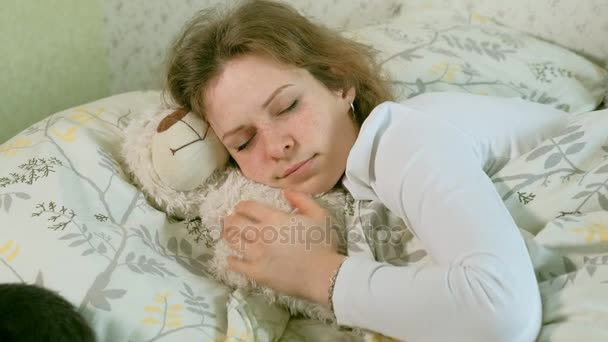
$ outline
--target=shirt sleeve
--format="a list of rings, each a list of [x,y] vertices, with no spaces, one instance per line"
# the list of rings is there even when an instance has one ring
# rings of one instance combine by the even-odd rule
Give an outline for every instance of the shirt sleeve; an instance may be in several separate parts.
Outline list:
[[[565,113],[549,107],[518,100],[445,93],[421,96],[399,104],[387,102],[377,107],[366,120],[348,158],[344,185],[359,200],[379,200],[392,212],[402,218],[427,249],[432,262],[424,265],[394,266],[357,256],[348,257],[340,268],[334,291],[334,307],[338,323],[365,328],[407,341],[533,341],[539,332],[541,319],[541,302],[533,268],[522,236],[486,173],[494,156],[499,155],[511,158],[529,150],[565,124]]]

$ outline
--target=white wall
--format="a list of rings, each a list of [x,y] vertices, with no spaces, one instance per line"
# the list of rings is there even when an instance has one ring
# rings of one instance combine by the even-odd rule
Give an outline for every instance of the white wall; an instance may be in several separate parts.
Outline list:
[[[608,62],[608,0],[395,0],[287,0],[303,12],[325,22],[332,27],[356,27],[391,17],[399,13],[409,13],[428,8],[455,9],[468,15],[479,15],[491,17],[510,26],[532,32],[544,38],[561,44],[592,58],[601,64]],[[197,10],[224,1],[218,0],[102,0],[111,75],[111,93],[143,89],[160,89],[162,72],[161,67],[167,46],[186,20]]]

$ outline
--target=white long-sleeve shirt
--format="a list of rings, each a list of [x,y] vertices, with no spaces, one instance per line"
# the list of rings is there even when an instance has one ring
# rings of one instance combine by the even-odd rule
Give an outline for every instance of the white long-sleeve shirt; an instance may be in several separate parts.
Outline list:
[[[404,341],[492,341],[525,342],[534,340],[539,332],[541,321],[541,302],[532,264],[521,234],[487,174],[497,171],[496,156],[512,158],[530,150],[566,124],[567,114],[549,106],[519,100],[455,93],[427,93],[399,103],[387,102],[376,107],[363,124],[348,158],[343,184],[357,200],[379,200],[392,212],[404,220],[414,235],[421,240],[433,262],[422,265],[396,266],[359,256],[348,256],[339,270],[332,299],[338,324],[370,329]]]

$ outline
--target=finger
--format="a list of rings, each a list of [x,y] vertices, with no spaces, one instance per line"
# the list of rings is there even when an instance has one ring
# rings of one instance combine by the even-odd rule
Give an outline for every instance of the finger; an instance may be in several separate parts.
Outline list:
[[[241,244],[241,227],[242,223],[240,218],[233,215],[229,215],[222,219],[222,228],[221,237],[226,243],[229,247],[233,249],[238,250]]]
[[[230,227],[229,227],[222,230],[222,237],[221,235],[222,240],[226,243],[228,247],[235,250],[239,250],[240,248],[241,242],[240,231],[238,228]]]
[[[283,189],[283,196],[291,206],[295,209],[297,213],[319,219],[323,219],[325,215],[325,211],[310,195],[303,192],[298,191],[289,189]]]
[[[250,277],[249,270],[250,266],[248,262],[247,261],[236,256],[228,256],[227,259],[227,265],[229,270],[242,274],[248,277]]]
[[[276,215],[281,212],[280,210],[261,202],[250,200],[246,200],[244,201],[240,201],[234,208],[234,213],[237,214],[242,215],[251,219],[255,222],[260,222]]]
[[[250,244],[259,240],[261,234],[257,226],[254,224],[247,218],[241,215],[234,214],[227,216],[223,219],[222,234],[222,239],[227,242],[230,247],[234,249],[241,250],[245,244]]]
[[[255,222],[245,215],[238,213],[233,213],[222,218],[221,225],[222,223],[222,229],[234,229],[243,230],[243,229],[256,226]]]

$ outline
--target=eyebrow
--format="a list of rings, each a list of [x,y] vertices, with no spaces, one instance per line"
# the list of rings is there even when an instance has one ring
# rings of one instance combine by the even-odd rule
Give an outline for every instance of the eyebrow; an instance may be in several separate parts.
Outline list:
[[[261,107],[266,108],[273,99],[279,93],[284,89],[290,86],[293,86],[293,84],[286,84],[277,88],[269,97],[264,103]]]
[[[286,84],[279,87],[273,91],[265,102],[263,103],[262,108],[266,108],[275,97],[284,89],[290,86],[293,86],[293,84]],[[225,133],[222,137],[222,142],[226,137],[236,133],[244,128],[244,125],[240,125],[235,128]]]

